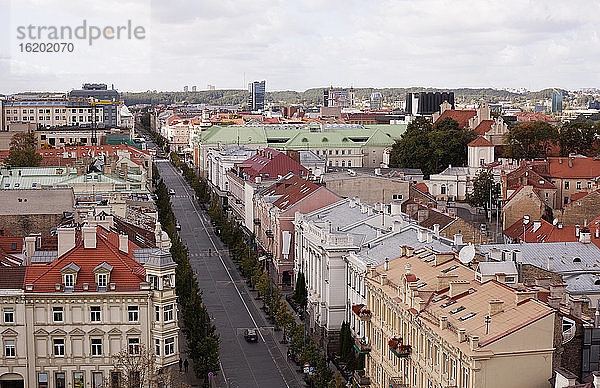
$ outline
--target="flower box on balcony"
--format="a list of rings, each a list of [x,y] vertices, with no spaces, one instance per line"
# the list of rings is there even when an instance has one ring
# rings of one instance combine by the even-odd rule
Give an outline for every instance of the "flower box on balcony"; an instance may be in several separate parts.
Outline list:
[[[404,358],[409,356],[412,348],[411,345],[405,344],[403,344],[403,339],[401,338],[393,338],[388,341],[388,345],[391,351],[398,357]]]
[[[359,320],[363,321],[367,321],[371,319],[372,315],[371,311],[369,309],[368,310],[364,304],[360,304],[352,306],[352,310],[354,314],[358,317]]]

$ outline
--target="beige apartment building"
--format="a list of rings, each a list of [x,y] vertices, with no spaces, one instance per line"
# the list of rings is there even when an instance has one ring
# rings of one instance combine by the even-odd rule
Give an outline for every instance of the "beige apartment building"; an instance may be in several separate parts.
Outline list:
[[[356,386],[377,388],[392,387],[444,388],[448,387],[467,388],[526,388],[547,387],[552,376],[553,332],[555,313],[553,309],[534,299],[535,292],[517,291],[493,280],[481,283],[475,280],[475,272],[454,259],[454,253],[435,253],[425,248],[415,250],[402,246],[399,257],[370,270],[366,277],[368,315],[362,310],[360,318],[367,321],[366,339],[371,349],[367,356],[365,372],[355,375]]]
[[[155,352],[157,366],[161,367],[173,364],[179,360],[177,312],[175,288],[175,265],[169,253],[154,249],[141,249],[127,239],[127,235],[118,235],[100,227],[83,227],[80,232],[70,228],[58,228],[58,251],[36,251],[36,236],[25,237],[26,266],[7,269],[15,274],[9,279],[0,275],[0,300],[2,304],[2,354],[0,358],[0,386],[15,387],[63,388],[102,387],[105,381],[118,382],[121,376],[113,367],[112,355],[126,349],[131,355],[139,354],[142,345]]]

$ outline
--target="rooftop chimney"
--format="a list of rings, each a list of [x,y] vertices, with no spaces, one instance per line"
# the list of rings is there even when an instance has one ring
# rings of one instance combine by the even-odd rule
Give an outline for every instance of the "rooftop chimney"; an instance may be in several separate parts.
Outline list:
[[[121,252],[128,253],[128,235],[126,234],[119,234],[119,249]]]
[[[547,270],[549,271],[553,271],[553,259],[552,257],[548,257],[547,260]]]
[[[457,332],[458,336],[458,342],[461,343],[465,341],[466,341],[466,329],[462,328],[457,330],[459,331]]]
[[[569,157],[569,168],[572,168],[573,166],[573,158]]]
[[[95,227],[87,226],[83,226],[82,229],[83,240],[84,244],[84,248],[88,249],[89,248],[96,248],[96,229]]]
[[[450,284],[450,282],[457,278],[458,276],[459,275],[455,275],[443,274],[444,275],[439,275],[437,276],[437,280],[436,291],[438,292],[448,288]]]
[[[585,227],[581,229],[579,237],[579,242],[582,243],[587,244],[591,242],[591,234],[590,230],[586,227]]]
[[[470,348],[471,350],[475,350],[478,348],[479,344],[479,337],[474,335],[475,336],[471,336],[470,341]]]
[[[571,299],[570,302],[570,313],[577,318],[581,318],[582,311],[584,303],[588,303],[585,300],[581,299]]]
[[[457,280],[453,281],[449,282],[450,291],[449,289],[449,294],[450,298],[453,298],[469,290],[470,284],[470,282],[466,280]]]
[[[392,202],[390,206],[390,211],[391,215],[397,215],[401,214],[401,203],[397,202]]]
[[[384,263],[384,270],[387,271],[388,271],[389,267],[389,258],[386,257]]]
[[[440,235],[440,225],[438,224],[434,224],[433,227],[433,231],[436,237],[439,237]]]
[[[515,301],[517,304],[529,299],[535,298],[536,296],[536,292],[534,291],[517,291],[515,295]]]
[[[577,224],[575,227],[575,236],[578,237],[579,237],[580,233],[580,225]]]
[[[398,232],[400,231],[402,227],[402,223],[399,221],[395,221],[393,222],[392,231],[394,232]]]
[[[36,241],[36,237],[34,236],[28,236],[26,237],[25,238],[25,249],[26,259],[25,264],[27,265],[31,265],[31,260],[33,255],[35,251]]]
[[[489,316],[493,316],[499,313],[503,312],[503,307],[504,301],[499,299],[495,299],[493,300],[489,300],[488,310],[488,314]]]
[[[561,302],[566,303],[566,289],[567,285],[564,283],[561,283],[557,284],[550,284],[550,297],[554,297],[559,298]]]
[[[457,246],[463,245],[463,238],[462,234],[454,234],[454,245]]]
[[[410,263],[407,263],[405,266],[405,270],[406,274],[409,274],[411,270],[411,266]]]
[[[75,228],[57,228],[58,242],[58,249],[57,256],[60,257],[64,254],[69,251],[75,247]]]

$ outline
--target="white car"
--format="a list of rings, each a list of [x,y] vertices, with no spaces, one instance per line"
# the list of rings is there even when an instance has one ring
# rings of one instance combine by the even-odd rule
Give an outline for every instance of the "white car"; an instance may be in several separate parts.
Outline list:
[[[170,189],[169,191],[169,195],[175,195],[176,193],[174,189]]]

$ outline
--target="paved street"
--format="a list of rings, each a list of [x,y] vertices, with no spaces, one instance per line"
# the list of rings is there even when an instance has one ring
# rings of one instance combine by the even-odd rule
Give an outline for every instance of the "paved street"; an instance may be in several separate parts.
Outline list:
[[[222,372],[218,376],[218,385],[225,387],[301,387],[299,376],[286,360],[285,350],[277,342],[282,334],[273,332],[271,324],[267,323],[263,315],[256,307],[243,278],[238,273],[225,248],[212,230],[208,215],[200,209],[194,197],[193,191],[169,161],[157,159],[156,164],[166,185],[177,193],[171,198],[173,210],[181,226],[180,236],[189,249],[191,263],[196,273],[200,287],[203,291],[203,300],[220,335],[221,341],[220,353]],[[243,331],[247,328],[259,328],[259,343],[248,343],[244,340]]]

